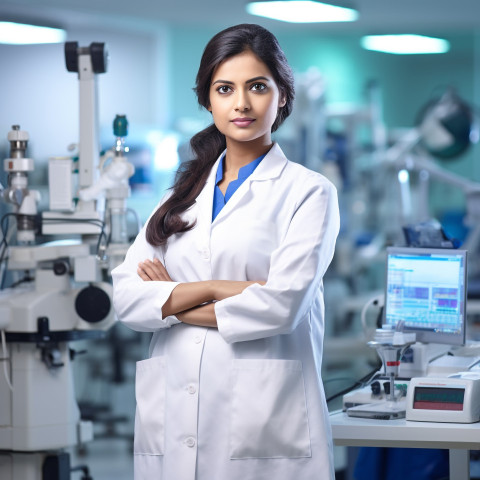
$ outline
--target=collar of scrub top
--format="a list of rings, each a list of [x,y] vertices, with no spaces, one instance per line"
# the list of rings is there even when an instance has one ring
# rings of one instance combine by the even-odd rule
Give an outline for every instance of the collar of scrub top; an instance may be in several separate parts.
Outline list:
[[[214,197],[213,201],[212,222],[213,222],[224,206],[244,181],[250,176],[266,155],[265,153],[248,164],[240,168],[237,179],[230,182],[224,196],[218,185],[223,178],[223,168],[225,155],[222,156],[218,165],[215,181]]]

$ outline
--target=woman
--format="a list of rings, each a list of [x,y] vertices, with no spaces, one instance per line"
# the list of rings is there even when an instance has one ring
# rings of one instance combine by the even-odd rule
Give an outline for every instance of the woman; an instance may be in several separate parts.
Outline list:
[[[199,103],[211,112],[214,124],[192,138],[191,145],[196,159],[183,166],[168,197],[163,200],[127,253],[125,262],[113,271],[115,309],[120,320],[135,330],[153,332],[149,359],[137,363],[136,393],[137,405],[134,446],[136,479],[193,480],[334,479],[332,443],[324,393],[320,375],[323,335],[323,291],[322,278],[332,258],[339,227],[338,207],[335,189],[323,176],[287,160],[270,136],[290,113],[294,96],[293,75],[274,35],[258,25],[239,25],[220,32],[206,46],[195,83]]]

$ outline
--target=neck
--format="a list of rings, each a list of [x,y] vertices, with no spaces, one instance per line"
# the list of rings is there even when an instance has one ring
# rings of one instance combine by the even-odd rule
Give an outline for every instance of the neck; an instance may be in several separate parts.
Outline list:
[[[264,139],[260,139],[249,142],[241,142],[229,141],[227,138],[227,153],[224,166],[226,172],[232,170],[237,171],[244,166],[250,163],[257,158],[267,153],[272,147],[273,143],[270,138],[268,142]]]

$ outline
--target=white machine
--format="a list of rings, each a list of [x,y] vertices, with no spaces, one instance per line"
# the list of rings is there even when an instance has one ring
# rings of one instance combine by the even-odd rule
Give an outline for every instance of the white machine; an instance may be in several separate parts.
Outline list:
[[[133,168],[125,159],[123,141],[126,131],[126,117],[121,118],[114,152],[106,156],[113,161],[102,172],[112,180],[97,188],[99,147],[97,136],[96,75],[106,71],[107,54],[104,43],[93,43],[88,47],[78,47],[77,42],[68,42],[65,47],[67,70],[78,72],[80,87],[80,136],[78,165],[71,159],[52,160],[49,173],[50,211],[42,214],[41,225],[43,235],[60,235],[71,238],[35,245],[35,234],[39,229],[36,205],[38,193],[28,189],[27,173],[33,169],[33,161],[25,156],[28,134],[15,125],[8,136],[11,144],[11,158],[5,160],[5,168],[9,173],[9,183],[2,198],[14,207],[4,218],[15,217],[18,231],[16,245],[2,220],[3,241],[0,245],[0,266],[7,265],[4,273],[25,275],[6,289],[0,289],[0,322],[1,344],[0,355],[4,368],[0,375],[0,479],[5,480],[70,480],[71,470],[69,456],[63,449],[91,440],[93,436],[92,423],[81,421],[74,391],[71,363],[76,354],[69,344],[76,340],[102,337],[115,320],[112,305],[112,287],[108,281],[107,242],[109,238],[117,262],[127,243],[125,221],[125,199],[129,196],[128,179],[133,173]],[[111,205],[110,215],[112,222],[105,221],[97,199],[105,188]],[[71,176],[78,170],[78,194]],[[91,478],[87,471],[83,479]]]
[[[406,420],[416,421],[459,423],[474,423],[480,421],[480,374],[470,372],[461,372],[446,378],[442,377],[421,377],[412,379],[408,390],[406,402],[407,406],[406,413]]]

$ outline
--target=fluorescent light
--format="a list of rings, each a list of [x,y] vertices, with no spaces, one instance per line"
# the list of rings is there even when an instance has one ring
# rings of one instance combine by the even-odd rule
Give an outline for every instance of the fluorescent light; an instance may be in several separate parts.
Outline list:
[[[408,183],[409,179],[409,173],[407,170],[403,169],[398,172],[398,179],[401,184],[404,184]]]
[[[17,44],[15,45],[54,43],[61,43],[65,41],[66,37],[66,32],[62,29],[39,26],[18,23],[8,22],[0,22],[0,43],[7,44]]]
[[[265,17],[277,20],[295,23],[337,22],[355,21],[358,17],[358,12],[354,9],[337,6],[310,0],[286,0],[282,1],[267,1],[251,2],[247,4],[246,9],[249,14]]]
[[[386,53],[399,54],[436,54],[448,52],[450,48],[449,42],[443,39],[411,34],[401,34],[397,35],[378,35],[366,36],[361,39],[361,43],[362,47],[368,50],[378,51]]]
[[[171,133],[164,133],[157,130],[154,130],[147,133],[147,142],[153,150],[154,166],[155,171],[168,171],[176,169],[180,163],[178,151],[179,143],[178,135]]]

